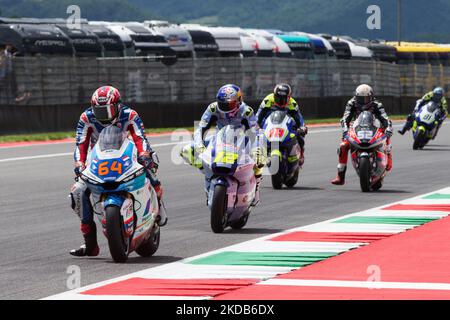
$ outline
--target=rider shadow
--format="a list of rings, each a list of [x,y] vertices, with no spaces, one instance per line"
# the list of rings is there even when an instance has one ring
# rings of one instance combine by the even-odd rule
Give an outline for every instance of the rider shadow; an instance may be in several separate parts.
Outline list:
[[[128,257],[126,264],[162,264],[169,263],[182,260],[183,258],[184,257],[164,256],[158,256],[156,253],[154,256],[146,257],[142,257],[137,255]],[[110,259],[106,263],[111,263],[115,264],[115,262]]]
[[[363,194],[370,195],[375,195],[379,193],[383,193],[400,194],[410,194],[414,192],[410,191],[402,190],[392,189],[382,189],[375,191],[371,191],[367,193],[365,193]],[[360,191],[360,189],[337,189],[334,191],[341,192],[351,192]]]
[[[375,194],[378,193],[384,193],[401,194],[410,194],[414,192],[404,190],[388,189],[381,189],[376,191],[370,192]]]
[[[319,191],[326,190],[323,188],[315,187],[297,186],[293,186],[295,187],[287,188],[283,188],[282,191],[294,191],[298,190],[305,191]],[[273,187],[267,186],[263,186],[262,189],[273,189]]]
[[[448,146],[433,145],[429,145],[425,147],[420,151],[445,151],[449,152],[450,151],[450,147]]]
[[[282,231],[284,231],[284,229],[277,229],[259,228],[245,228],[241,229],[229,229],[224,231],[223,233],[232,234],[269,234],[278,233]]]

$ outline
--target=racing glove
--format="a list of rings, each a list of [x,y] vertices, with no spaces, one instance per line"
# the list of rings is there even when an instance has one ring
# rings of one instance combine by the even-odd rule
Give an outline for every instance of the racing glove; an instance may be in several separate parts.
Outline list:
[[[392,128],[389,127],[385,129],[385,134],[388,138],[392,137],[393,133]]]
[[[261,168],[267,163],[266,158],[262,147],[257,147],[253,150],[252,155],[255,160],[256,164],[259,168]]]
[[[303,137],[306,136],[308,132],[308,128],[305,126],[301,127],[296,131]]]
[[[84,163],[80,161],[79,161],[75,163],[74,172],[76,176],[76,178],[80,177],[83,170],[85,170],[86,167]]]
[[[156,152],[149,152],[145,151],[140,154],[138,158],[138,163],[139,163],[146,168],[150,170],[155,174],[159,167],[159,160],[157,155]]]
[[[206,149],[205,145],[202,143],[195,146],[195,151],[197,154],[198,155],[202,154]]]

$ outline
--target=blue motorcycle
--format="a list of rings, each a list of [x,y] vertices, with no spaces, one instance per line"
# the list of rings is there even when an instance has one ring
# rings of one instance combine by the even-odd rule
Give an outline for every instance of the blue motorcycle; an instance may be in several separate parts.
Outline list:
[[[269,167],[271,175],[272,185],[274,189],[281,189],[283,184],[291,188],[298,182],[299,172],[300,171],[299,160],[301,153],[297,138],[294,119],[287,114],[287,111],[283,110],[275,109],[263,124],[264,140],[267,145],[268,155],[270,155],[270,163]]]

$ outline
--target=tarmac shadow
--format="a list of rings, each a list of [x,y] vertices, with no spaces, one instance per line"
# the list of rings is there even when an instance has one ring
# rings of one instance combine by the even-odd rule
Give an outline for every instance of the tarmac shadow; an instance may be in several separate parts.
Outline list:
[[[227,229],[223,232],[229,234],[270,234],[277,233],[285,230],[283,229],[279,229],[259,228],[245,228],[245,227],[242,229]]]
[[[132,256],[128,257],[128,260],[124,263],[127,264],[162,264],[169,263],[177,261],[184,259],[183,257],[165,256],[158,256],[157,252],[156,251],[155,255],[148,257]],[[112,258],[104,262],[111,263],[115,263],[112,259]]]
[[[293,191],[297,190],[310,191],[315,191],[313,190],[321,191],[326,189],[324,188],[315,187],[299,186],[295,186],[291,188],[288,188],[284,186],[283,187],[280,191]],[[272,188],[274,187],[267,186],[263,186],[262,189],[271,189],[276,190]]]

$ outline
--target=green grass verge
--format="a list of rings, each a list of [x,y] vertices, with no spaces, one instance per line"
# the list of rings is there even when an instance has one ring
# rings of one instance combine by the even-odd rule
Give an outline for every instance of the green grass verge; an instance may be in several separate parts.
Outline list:
[[[51,133],[26,134],[14,135],[8,135],[0,136],[0,143],[7,143],[35,141],[47,141],[58,140],[75,137],[75,132],[55,132]],[[340,118],[324,118],[322,119],[306,119],[306,124],[314,124],[335,123],[339,122]],[[174,131],[181,128],[171,127],[166,128],[155,128],[147,129],[146,132],[148,134],[155,134]],[[394,115],[389,117],[393,120],[402,120],[407,117],[404,115]],[[187,128],[182,128],[192,132],[194,129],[192,126]]]

